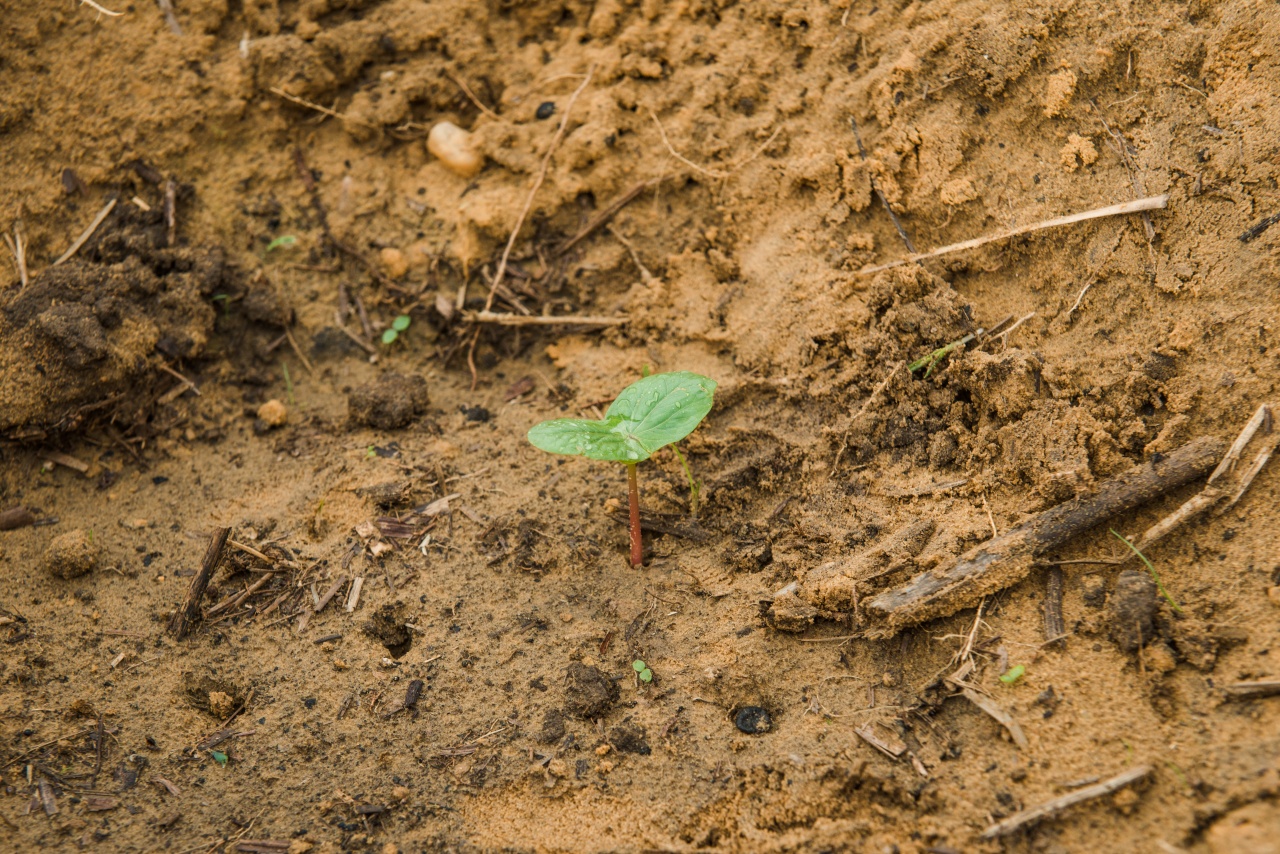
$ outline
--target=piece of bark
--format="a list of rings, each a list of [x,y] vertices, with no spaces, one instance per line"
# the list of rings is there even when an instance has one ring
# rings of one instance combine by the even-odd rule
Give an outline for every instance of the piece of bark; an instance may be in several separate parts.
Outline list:
[[[1063,613],[1063,570],[1057,566],[1049,568],[1046,578],[1046,587],[1044,607],[1044,636],[1046,642],[1057,640],[1065,635],[1065,623]]]
[[[906,584],[877,595],[864,603],[871,635],[888,636],[903,628],[974,606],[985,596],[1020,582],[1029,572],[1033,557],[1060,547],[1107,518],[1127,512],[1211,472],[1226,449],[1226,441],[1213,437],[1203,437],[1105,482],[1095,493],[1065,502],[1000,536],[987,541],[965,553],[952,566],[922,573]]]
[[[0,512],[0,531],[12,530],[33,525],[37,519],[26,507],[16,506]]]
[[[169,625],[169,632],[180,640],[185,637],[193,620],[200,614],[200,604],[210,580],[218,565],[230,534],[231,528],[219,528],[215,531],[204,556],[200,570],[193,579],[184,603],[174,615]]]

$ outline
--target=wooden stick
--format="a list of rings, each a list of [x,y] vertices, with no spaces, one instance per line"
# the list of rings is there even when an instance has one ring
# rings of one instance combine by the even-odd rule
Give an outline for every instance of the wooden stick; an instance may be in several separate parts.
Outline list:
[[[606,224],[624,207],[649,188],[657,186],[663,178],[652,178],[640,182],[629,189],[603,209],[576,234],[553,251],[552,257],[560,257],[584,239]]]
[[[1072,224],[1091,219],[1166,208],[1169,196],[1165,194],[1047,220],[1018,228],[945,246],[923,253],[916,253],[900,260],[861,269],[855,275],[869,275],[880,271],[939,256],[982,246],[988,243],[1037,231]]]
[[[464,315],[467,321],[473,323],[489,323],[505,326],[543,326],[566,325],[606,326],[617,326],[626,324],[629,320],[629,316],[592,316],[588,315],[546,316],[525,316],[506,313],[499,313],[486,310],[479,312],[469,312]]]
[[[502,255],[485,303],[485,313],[491,309],[498,287],[501,283],[506,271],[511,252],[537,193],[545,179],[552,158],[566,130],[572,109],[578,97],[591,81],[594,71],[593,65],[582,82],[567,101],[559,126],[549,145],[537,175],[530,189]]]
[[[454,75],[446,69],[443,74],[458,86],[470,101],[479,109],[481,113],[497,121],[503,121],[503,119],[495,112],[484,105],[461,78]]]
[[[186,598],[181,608],[176,612],[169,625],[169,631],[179,640],[186,636],[190,624],[199,614],[200,604],[211,578],[219,563],[231,531],[231,528],[219,528],[215,531],[204,556],[200,570],[193,579]]]
[[[63,254],[50,266],[57,266],[69,259],[87,242],[99,226],[111,212],[117,203],[113,197],[94,219],[89,226]]]
[[[900,628],[944,616],[977,604],[983,596],[1016,584],[1029,572],[1032,558],[1061,546],[1107,518],[1124,513],[1207,474],[1217,462],[1227,443],[1215,437],[1204,437],[1173,451],[1158,462],[1143,463],[1103,484],[1096,493],[1060,504],[1002,535],[985,542],[965,553],[951,566],[922,573],[903,586],[883,592],[867,601],[865,611],[873,620],[885,624],[884,631],[871,627],[872,634],[891,634]]]
[[[1280,695],[1280,680],[1270,680],[1268,681],[1238,682],[1227,686],[1223,688],[1229,697],[1237,699],[1252,699]]]
[[[1150,765],[1143,765],[1124,772],[1098,784],[1082,788],[1040,805],[1021,811],[1006,819],[987,828],[980,836],[984,839],[991,839],[1011,834],[1023,827],[1054,815],[1076,804],[1110,794],[1144,778],[1153,770]]]

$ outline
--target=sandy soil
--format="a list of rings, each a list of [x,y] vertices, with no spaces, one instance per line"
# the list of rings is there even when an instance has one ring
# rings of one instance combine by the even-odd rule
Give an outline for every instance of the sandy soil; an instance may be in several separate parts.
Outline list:
[[[1280,829],[1280,699],[1232,700],[1227,685],[1280,677],[1280,474],[1272,465],[1232,510],[1193,522],[1147,552],[1170,599],[1138,570],[1062,565],[1065,638],[1045,643],[1046,565],[974,608],[881,638],[860,637],[858,617],[825,611],[784,627],[767,613],[774,593],[827,561],[881,560],[893,585],[1199,436],[1232,438],[1262,402],[1279,402],[1280,227],[1254,228],[1280,211],[1280,6],[1265,2],[1103,3],[1096,0],[877,2],[181,0],[169,25],[159,3],[133,2],[116,18],[70,2],[9,8],[0,24],[0,227],[23,246],[29,282],[0,250],[0,511],[25,506],[37,522],[0,534],[0,846],[9,850],[198,851],[1273,851]],[[681,466],[666,451],[641,468],[644,508],[683,534],[651,534],[644,570],[627,566],[623,468],[541,455],[523,437],[541,419],[595,414],[644,368],[703,372],[719,381],[715,410],[684,447],[704,490],[695,523]],[[1081,223],[867,276],[858,271],[908,254],[875,190],[888,200],[915,248],[926,249],[1136,198],[1168,194],[1166,209]],[[1043,560],[1122,555],[1108,527],[1134,537],[1199,489],[1196,483],[1098,525]],[[990,824],[1085,785],[1146,765],[1142,781],[997,840],[979,838]],[[621,326],[476,326],[506,245],[545,163],[549,163],[497,289],[494,312],[625,317]],[[233,534],[191,635],[166,632],[218,527]],[[427,130],[442,120],[467,129],[484,168],[464,177],[427,152]],[[974,685],[1021,727],[1024,746],[943,680],[969,638]],[[904,365],[1006,318],[1025,321],[913,374]],[[53,264],[112,199],[117,204],[70,261]],[[634,189],[613,220],[565,250],[564,243]],[[413,324],[390,346],[379,336],[404,313]]]

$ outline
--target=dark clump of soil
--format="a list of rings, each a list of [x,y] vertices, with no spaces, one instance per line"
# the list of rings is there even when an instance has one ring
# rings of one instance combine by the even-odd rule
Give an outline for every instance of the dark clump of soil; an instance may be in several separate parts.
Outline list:
[[[1153,637],[1154,620],[1159,606],[1159,595],[1157,586],[1148,574],[1135,570],[1124,570],[1118,577],[1115,586],[1107,601],[1107,616],[1111,638],[1126,652],[1136,651]]]
[[[647,740],[647,734],[644,728],[628,722],[624,722],[612,728],[608,734],[608,741],[618,752],[646,755],[651,754],[651,748]]]
[[[618,700],[620,691],[617,684],[598,668],[575,662],[567,667],[565,697],[565,710],[571,716],[586,720],[604,717]]]
[[[350,418],[353,423],[387,430],[405,427],[424,414],[429,401],[427,384],[423,378],[415,374],[406,375],[388,373],[371,382],[354,389],[348,397],[348,409]]]
[[[405,624],[404,609],[401,604],[383,604],[362,628],[364,634],[382,644],[392,658],[398,659],[408,652],[412,644],[412,634]]]

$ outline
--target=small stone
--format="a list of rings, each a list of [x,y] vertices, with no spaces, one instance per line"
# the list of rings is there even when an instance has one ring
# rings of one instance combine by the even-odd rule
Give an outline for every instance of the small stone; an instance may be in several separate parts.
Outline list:
[[[290,841],[286,854],[306,854],[314,848],[314,843],[301,839],[296,839]]]
[[[1268,598],[1273,605],[1280,608],[1280,586],[1273,586],[1268,589],[1267,594]]]
[[[449,122],[440,122],[433,126],[429,132],[426,145],[429,152],[436,157],[450,170],[463,177],[472,177],[480,171],[484,164],[484,156],[475,148],[471,133]]]
[[[548,762],[547,771],[552,777],[561,778],[568,776],[569,770],[567,765],[562,759],[554,758]]]
[[[391,792],[392,798],[398,801],[406,801],[410,796],[411,792],[409,788],[402,785],[394,787]]]
[[[409,272],[409,262],[404,253],[397,249],[387,246],[380,251],[380,262],[385,273],[392,279],[400,279]]]
[[[761,707],[755,706],[748,706],[738,709],[734,721],[736,728],[747,734],[761,734],[769,732],[772,728],[772,720],[768,711]]]
[[[288,409],[279,399],[270,399],[257,408],[257,417],[270,429],[278,428],[286,423],[288,416]]]
[[[90,534],[79,528],[61,535],[51,541],[44,554],[43,563],[48,572],[60,578],[69,579],[84,575],[95,568],[100,558],[101,550]]]

